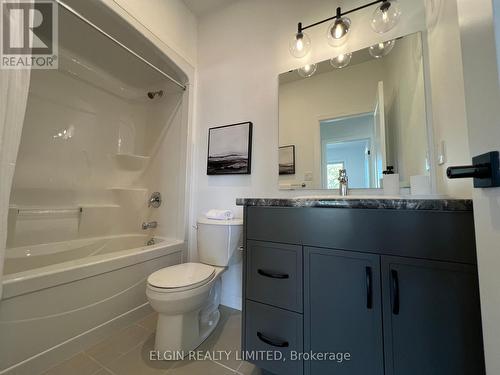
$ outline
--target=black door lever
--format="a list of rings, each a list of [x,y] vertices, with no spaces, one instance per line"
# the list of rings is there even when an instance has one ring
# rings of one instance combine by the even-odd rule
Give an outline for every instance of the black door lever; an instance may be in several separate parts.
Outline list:
[[[473,158],[473,165],[469,166],[455,166],[447,168],[447,177],[451,179],[466,178],[474,178],[474,187],[479,188],[500,187],[500,170],[499,151],[494,151],[474,157]]]

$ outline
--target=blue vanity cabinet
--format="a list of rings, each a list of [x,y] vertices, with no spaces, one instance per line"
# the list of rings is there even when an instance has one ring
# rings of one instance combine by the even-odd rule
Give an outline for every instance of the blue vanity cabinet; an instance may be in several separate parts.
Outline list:
[[[243,288],[242,350],[277,350],[286,357],[295,352],[304,353],[301,361],[249,360],[265,370],[277,375],[303,374],[308,375],[485,375],[473,220],[472,211],[458,210],[407,210],[253,206],[245,207]],[[335,358],[324,360],[306,357],[313,353],[336,353]]]
[[[485,373],[477,276],[475,266],[455,263],[430,261],[425,260],[382,256],[382,269],[384,332],[386,375],[472,375]]]
[[[382,305],[380,278],[380,261],[377,255],[317,248],[304,247],[304,288],[305,292],[304,309],[304,352],[325,352],[336,353],[339,360],[328,360],[308,361],[304,363],[304,373],[308,375],[321,374],[355,375],[384,375],[382,324]],[[344,353],[348,353],[349,358],[340,355]]]

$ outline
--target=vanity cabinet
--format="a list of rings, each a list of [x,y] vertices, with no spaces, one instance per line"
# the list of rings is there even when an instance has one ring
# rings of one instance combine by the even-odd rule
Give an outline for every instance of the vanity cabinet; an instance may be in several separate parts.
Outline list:
[[[249,360],[273,374],[416,375],[480,375],[485,373],[472,215],[471,211],[356,209],[267,207],[245,207],[244,297],[242,343],[244,351],[279,351],[286,360],[282,361],[267,359]],[[350,359],[336,360],[313,360],[303,357],[293,361],[290,356],[294,353],[349,353]]]
[[[476,266],[455,263],[382,256],[382,276],[384,331],[386,374],[423,375],[484,374],[479,296],[476,271]]]
[[[331,361],[305,361],[305,374],[361,374],[384,375],[383,356],[383,345],[380,273],[380,261],[377,255],[327,249],[304,247],[305,298],[304,303],[304,338],[305,352],[350,352],[352,359],[341,364]]]

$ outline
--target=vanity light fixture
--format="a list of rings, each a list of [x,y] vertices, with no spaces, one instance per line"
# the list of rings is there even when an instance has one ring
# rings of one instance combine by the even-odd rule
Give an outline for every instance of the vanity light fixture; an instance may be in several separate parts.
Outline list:
[[[308,35],[304,33],[305,30],[322,24],[326,22],[333,21],[328,28],[327,33],[327,37],[329,44],[335,47],[339,46],[345,43],[349,35],[351,27],[351,20],[346,15],[363,9],[371,6],[379,4],[373,14],[371,22],[371,26],[374,31],[382,34],[394,28],[400,20],[402,12],[397,0],[377,0],[342,13],[341,7],[336,8],[336,15],[306,26],[302,26],[302,23],[298,23],[298,30],[289,44],[290,53],[297,58],[301,58],[309,53],[311,46],[311,41]]]
[[[307,55],[311,49],[311,41],[308,35],[302,31],[302,25],[300,22],[298,25],[298,32],[294,36],[292,40],[290,40],[289,47],[290,52],[293,56],[297,58],[301,58]]]
[[[346,53],[335,57],[330,60],[330,64],[335,68],[337,69],[341,69],[348,66],[351,61],[352,55],[352,53]]]
[[[310,77],[316,72],[317,66],[316,64],[308,64],[304,66],[298,69],[297,68],[297,72],[301,77],[306,78]]]
[[[377,59],[381,58],[389,54],[395,46],[396,41],[395,39],[384,42],[383,42],[370,46],[368,50],[369,50],[369,54],[373,57]]]

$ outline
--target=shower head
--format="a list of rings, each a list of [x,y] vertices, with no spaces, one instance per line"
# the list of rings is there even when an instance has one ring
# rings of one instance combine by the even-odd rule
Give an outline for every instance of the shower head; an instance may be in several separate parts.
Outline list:
[[[156,96],[161,97],[163,96],[163,90],[160,90],[156,91],[151,91],[147,93],[147,95],[150,99],[154,99]]]

